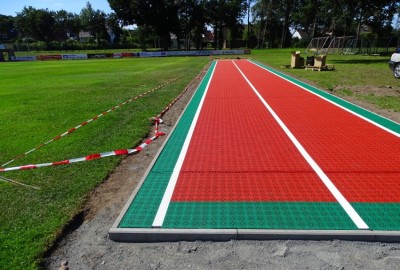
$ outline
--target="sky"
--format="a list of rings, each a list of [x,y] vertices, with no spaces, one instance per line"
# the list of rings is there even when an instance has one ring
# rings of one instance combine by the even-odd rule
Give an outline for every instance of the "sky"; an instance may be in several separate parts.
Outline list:
[[[91,3],[93,9],[97,10],[98,9],[105,12],[106,14],[111,13],[112,10],[110,8],[107,0],[10,0],[0,0],[0,14],[12,16],[16,16],[16,13],[21,11],[26,6],[31,6],[37,9],[47,9],[51,11],[57,11],[63,9],[68,12],[72,12],[78,14],[86,5],[88,1]]]

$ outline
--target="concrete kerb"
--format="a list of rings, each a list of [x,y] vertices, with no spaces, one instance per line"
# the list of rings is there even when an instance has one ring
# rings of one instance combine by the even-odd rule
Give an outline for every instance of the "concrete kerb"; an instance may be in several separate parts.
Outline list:
[[[330,240],[358,241],[379,242],[400,242],[400,232],[394,231],[348,230],[280,230],[234,229],[171,229],[149,228],[145,229],[127,228],[116,228],[114,227],[110,229],[110,239],[119,242],[166,242],[189,241],[219,241],[242,240],[311,240],[315,241]]]
[[[238,238],[236,229],[170,229],[150,228],[146,229],[126,228],[111,228],[109,232],[110,239],[114,241],[121,242],[166,242],[189,241],[227,241]]]

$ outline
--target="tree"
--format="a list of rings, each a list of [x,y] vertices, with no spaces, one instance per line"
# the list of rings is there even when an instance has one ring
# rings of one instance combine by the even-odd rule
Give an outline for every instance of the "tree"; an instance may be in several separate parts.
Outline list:
[[[106,26],[106,16],[104,12],[99,10],[94,10],[91,5],[90,2],[87,2],[86,7],[82,9],[79,17],[81,22],[82,26],[83,29],[90,32],[91,34],[92,35],[96,37],[97,45],[100,46],[100,39],[105,38],[108,36]]]
[[[6,34],[8,39],[12,39],[16,37],[17,33],[17,32],[14,25],[15,23],[15,18],[11,16],[0,15],[0,34]]]
[[[324,0],[299,0],[299,8],[296,13],[293,14],[294,23],[296,28],[300,29],[308,34],[311,38],[322,35],[322,30],[320,29],[326,28],[326,23],[322,21],[327,17],[324,16],[327,12],[324,7]]]
[[[224,4],[225,0],[209,0],[205,2],[206,8],[207,11],[208,9],[207,17],[207,21],[209,25],[213,28],[214,34],[214,49],[218,49],[222,48],[223,44],[223,35],[224,17],[225,13],[224,8]]]
[[[361,0],[356,3],[354,10],[356,11],[356,17],[358,20],[357,32],[357,36],[360,36],[361,28],[362,24],[366,25],[370,27],[372,32],[378,36],[383,36],[391,33],[392,29],[391,22],[392,24],[393,17],[397,10],[400,6],[400,2],[396,1],[381,0],[371,1]]]
[[[19,13],[17,13],[16,26],[21,35],[25,37],[32,38],[41,41],[45,41],[47,42],[53,39],[53,37],[55,26],[55,21],[50,11],[42,9],[38,10],[30,6],[31,7],[26,7]]]
[[[196,49],[200,49],[202,48],[203,40],[203,34],[207,31],[206,26],[207,19],[206,15],[207,11],[206,12],[205,2],[202,0],[196,0],[192,12],[191,21],[192,19],[192,28],[193,40],[195,44]]]
[[[79,15],[74,13],[68,13],[68,18],[67,27],[69,34],[70,37],[79,37],[79,32],[81,31],[82,27],[81,21]]]
[[[299,10],[294,15],[295,26],[309,33],[311,37],[326,35],[327,33],[338,36],[343,35],[355,35],[359,36],[363,25],[370,27],[372,32],[378,35],[386,35],[390,33],[392,29],[391,23],[396,10],[399,6],[400,2],[391,0],[379,0],[375,1],[365,0],[354,1],[346,0],[338,0],[334,1],[328,0],[299,0]]]
[[[294,13],[295,9],[297,6],[296,0],[284,0],[282,4],[280,10],[280,14],[281,12],[283,20],[282,23],[282,32],[281,43],[280,48],[289,47],[291,43],[291,37],[290,28],[292,24],[292,13]]]
[[[202,36],[206,29],[206,16],[205,1],[201,0],[179,0],[176,2],[178,6],[178,25],[174,27],[173,32],[177,35],[178,39],[184,38],[184,44],[186,50],[190,50],[190,45],[194,42],[197,49],[200,49],[202,46]]]
[[[246,48],[249,48],[249,43],[251,35],[250,24],[250,20],[251,4],[255,1],[253,0],[247,0],[247,25],[245,30],[243,34],[243,40],[247,41],[246,42]]]
[[[277,46],[277,40],[279,35],[279,31],[283,28],[280,21],[281,15],[279,11],[281,5],[279,2],[271,0],[260,0],[254,5],[252,9],[253,19],[253,23],[255,24],[258,34],[258,47],[263,49],[267,39],[268,43],[267,47],[273,48]]]
[[[247,8],[247,0],[207,0],[206,3],[207,17],[209,25],[211,25],[214,30],[214,44],[215,48],[220,49],[223,47],[224,35],[224,30],[227,30],[229,34],[229,43],[238,36],[238,29],[241,24],[241,20],[244,16],[246,12]]]
[[[180,41],[183,36],[184,42],[185,50],[190,50],[190,46],[192,38],[193,21],[194,10],[197,3],[197,0],[177,0],[178,10],[178,25],[174,27],[175,33],[177,37],[178,43],[178,50],[180,47]]]
[[[239,35],[239,30],[242,24],[241,19],[245,16],[247,9],[247,1],[239,0],[232,0],[230,1],[226,1],[225,4],[226,8],[225,15],[225,24],[229,32],[229,37],[228,41],[229,43],[229,47],[232,48],[233,46],[233,40],[235,40]]]
[[[238,28],[241,19],[244,15],[247,7],[247,0],[108,0],[111,8],[115,11],[119,18],[123,20],[125,24],[136,24],[138,27],[151,26],[160,37],[163,49],[167,51],[170,41],[170,34],[175,33],[178,38],[182,37],[185,39],[186,49],[189,49],[192,38],[196,43],[196,47],[201,47],[201,37],[205,30],[205,24],[211,25],[214,29],[215,37],[215,48],[222,48],[224,37],[224,30],[228,29],[232,38],[238,36]]]
[[[110,6],[125,24],[135,24],[139,27],[152,27],[159,36],[161,40],[161,45],[164,50],[168,50],[170,43],[170,33],[174,32],[178,27],[178,1],[172,0],[108,0]]]
[[[119,41],[123,33],[121,25],[121,22],[117,15],[115,13],[111,13],[107,15],[106,22],[107,28],[114,36],[115,40],[111,40],[111,44],[112,43]]]
[[[269,0],[257,0],[252,9],[253,20],[258,33],[259,46],[265,42],[261,41],[266,37],[270,45],[276,46],[275,39],[280,36],[280,47],[289,47],[291,38],[290,29],[299,29],[308,34],[310,38],[331,35],[337,36],[352,35],[360,35],[361,30],[361,26],[368,26],[373,34],[377,36],[390,34],[392,30],[391,24],[393,17],[400,5],[400,1],[388,0],[379,0],[375,1],[365,0],[354,1],[346,0],[285,0],[280,2]]]
[[[251,9],[253,20],[254,28],[257,33],[257,38],[258,42],[257,44],[257,48],[263,48],[265,33],[266,26],[267,10],[266,1],[257,1]]]
[[[53,16],[55,20],[55,37],[60,40],[64,40],[71,37],[78,37],[81,29],[81,25],[79,16],[77,14],[71,13],[68,12],[64,10],[60,10],[60,11],[53,12]]]

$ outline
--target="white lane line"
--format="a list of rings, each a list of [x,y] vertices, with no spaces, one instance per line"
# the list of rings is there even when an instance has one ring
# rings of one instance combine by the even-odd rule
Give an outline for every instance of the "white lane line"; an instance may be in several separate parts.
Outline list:
[[[396,136],[396,137],[400,137],[400,133],[397,133],[397,132],[386,127],[370,119],[344,106],[339,104],[334,101],[327,98],[318,94],[311,90],[306,88],[306,87],[300,85],[295,82],[288,79],[260,65],[251,61],[247,61],[267,71],[278,77],[279,77],[298,87],[303,89],[316,96],[352,114],[370,123],[375,126],[384,130]],[[334,97],[352,105],[370,113],[378,116],[384,119],[394,123],[397,124],[395,121],[379,115],[375,113],[343,99],[339,97],[331,95]]]
[[[152,227],[162,227],[173,193],[185,158],[187,153],[190,142],[195,128],[207,93],[215,71],[218,63],[217,61],[207,84],[204,92],[191,125],[184,143],[177,161],[172,174],[165,192],[157,212],[154,220],[153,221]]]
[[[274,118],[284,131],[289,138],[305,159],[317,174],[325,185],[336,199],[342,207],[359,229],[369,229],[368,225],[364,221],[337,188],[319,166],[307,152],[304,148],[279,117],[264,99],[257,90],[254,86],[248,79],[234,61],[232,61],[243,77],[247,82],[264,105]]]

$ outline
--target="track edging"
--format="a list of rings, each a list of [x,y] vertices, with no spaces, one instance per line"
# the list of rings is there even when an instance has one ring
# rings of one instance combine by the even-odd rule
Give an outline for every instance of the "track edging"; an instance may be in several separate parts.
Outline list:
[[[166,242],[189,241],[215,241],[246,240],[315,240],[313,241],[330,240],[358,241],[379,242],[400,242],[400,232],[394,231],[350,230],[280,230],[224,229],[184,229],[136,228],[123,229],[112,227],[109,232],[110,239],[117,242]]]

